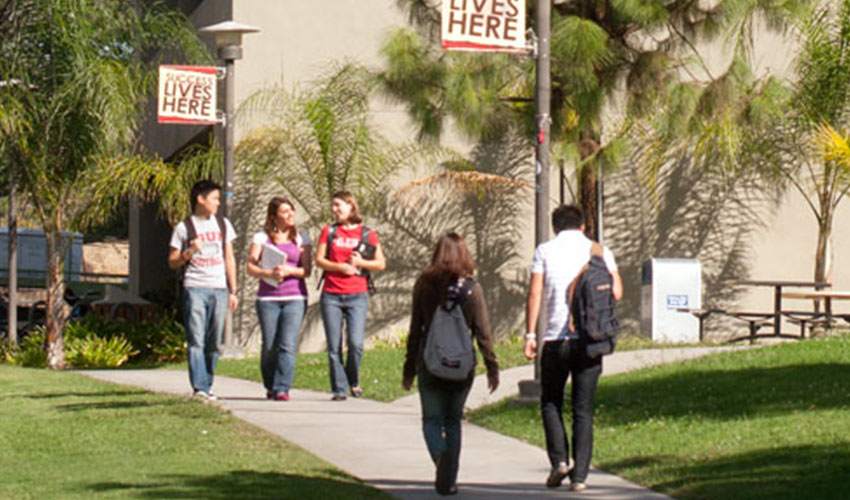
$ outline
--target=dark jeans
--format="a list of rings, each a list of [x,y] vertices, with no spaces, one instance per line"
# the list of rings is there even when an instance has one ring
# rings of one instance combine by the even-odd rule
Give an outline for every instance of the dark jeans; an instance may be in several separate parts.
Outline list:
[[[572,376],[571,395],[574,469],[570,473],[571,482],[582,482],[586,480],[591,462],[593,443],[593,400],[599,377],[602,371],[602,358],[589,358],[577,340],[548,341],[543,346],[541,362],[541,411],[550,463],[554,466],[561,462],[568,462],[570,448],[562,414],[564,403],[565,383]]]
[[[261,372],[266,390],[277,394],[281,393],[288,394],[295,374],[296,356],[299,332],[306,309],[306,300],[276,301],[261,301],[257,300],[256,306],[262,337],[261,360]]]
[[[359,370],[363,354],[363,346],[368,305],[368,293],[346,294],[336,294],[323,292],[320,301],[321,313],[326,337],[331,389],[333,393],[345,395],[351,387],[359,387]],[[347,335],[347,354],[344,366],[342,361],[343,339],[343,322],[345,322],[345,331]]]
[[[417,381],[421,403],[423,435],[430,455],[435,464],[439,456],[446,451],[446,456],[451,462],[451,471],[450,484],[456,484],[461,444],[461,421],[464,405],[472,384],[472,378],[466,381],[447,381],[435,378],[429,374],[424,369],[417,374]]]

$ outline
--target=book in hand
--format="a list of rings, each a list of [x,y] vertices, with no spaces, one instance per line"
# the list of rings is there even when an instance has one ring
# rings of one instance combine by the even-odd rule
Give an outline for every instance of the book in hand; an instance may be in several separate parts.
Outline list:
[[[287,259],[287,255],[276,247],[268,244],[265,244],[262,249],[260,264],[261,269],[273,269],[278,266],[286,263]],[[262,280],[271,286],[277,287],[281,284],[274,276],[269,278],[262,278]]]

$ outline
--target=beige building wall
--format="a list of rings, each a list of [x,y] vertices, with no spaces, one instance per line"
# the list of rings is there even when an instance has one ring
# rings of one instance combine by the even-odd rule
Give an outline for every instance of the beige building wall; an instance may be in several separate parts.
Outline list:
[[[396,27],[405,25],[405,19],[393,0],[342,0],[311,2],[299,0],[206,0],[198,3],[189,17],[199,27],[230,19],[259,27],[263,32],[244,36],[243,59],[236,63],[237,105],[254,92],[268,85],[281,84],[287,88],[306,87],[313,80],[326,73],[331,63],[349,60],[372,66],[380,65],[379,48],[385,36]],[[744,260],[750,265],[746,272],[751,279],[809,280],[813,273],[816,224],[813,217],[799,196],[789,193],[779,207],[764,209],[763,227],[754,227],[748,234],[750,252]],[[657,255],[649,248],[635,252],[641,236],[632,234],[639,218],[633,214],[632,196],[621,188],[633,184],[627,174],[614,174],[606,185],[606,209],[605,238],[619,258],[627,287],[623,311],[626,324],[636,329],[640,296],[640,265],[643,259],[653,256],[689,256],[685,250],[664,250],[673,254]],[[401,108],[376,98],[372,109],[375,122],[390,139],[400,142],[412,140],[414,132]],[[761,71],[787,75],[791,50],[777,36],[764,34],[757,39],[755,57]],[[844,255],[850,255],[850,233],[841,230],[850,220],[850,206],[845,202],[835,220],[835,289],[850,288],[850,262]],[[164,157],[197,132],[172,126],[167,129],[155,125],[147,133]],[[527,223],[519,250],[521,264],[516,267],[517,276],[522,280],[533,249],[533,192],[528,191]],[[740,295],[736,307],[749,310],[770,310],[772,306],[772,289],[752,289]],[[314,324],[304,335],[302,350],[318,350],[324,346],[322,331]],[[706,52],[710,67],[721,69],[728,61],[728,47],[716,47]],[[553,207],[558,198],[557,170],[553,170],[551,180]],[[449,136],[446,143],[466,151],[470,146],[455,136]],[[518,302],[510,312],[521,329],[522,304]],[[246,318],[254,315],[252,299],[243,299],[243,313]],[[257,338],[255,325],[241,335]],[[315,286],[310,284],[311,302],[316,300]],[[236,130],[237,138],[246,132],[247,128]],[[401,321],[394,329],[404,329]],[[799,304],[801,309],[811,304]]]

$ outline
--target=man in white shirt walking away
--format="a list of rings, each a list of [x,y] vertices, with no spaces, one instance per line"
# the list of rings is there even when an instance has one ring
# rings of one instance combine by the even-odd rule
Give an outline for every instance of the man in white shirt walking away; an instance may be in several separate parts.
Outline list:
[[[542,335],[540,370],[541,392],[541,413],[546,439],[547,451],[552,468],[545,485],[551,488],[559,487],[566,476],[570,476],[570,489],[577,492],[585,490],[592,455],[593,437],[593,400],[599,377],[602,371],[602,357],[589,357],[577,333],[570,329],[568,294],[570,285],[590,259],[593,242],[584,235],[585,225],[584,215],[578,207],[570,205],[557,207],[552,214],[552,223],[556,236],[536,248],[533,259],[527,301],[525,357],[535,359],[538,351],[536,331],[542,300],[545,304],[547,316],[546,328]],[[573,445],[570,459],[570,447],[562,416],[564,401],[565,384],[571,375],[573,380],[571,393]],[[618,301],[623,295],[622,283],[613,254],[608,248],[603,248],[603,258],[612,278],[612,295]]]
[[[184,266],[182,306],[184,324],[187,336],[189,377],[195,396],[207,400],[216,400],[215,395],[211,391],[215,369],[218,357],[227,309],[235,310],[238,304],[235,260],[232,245],[236,235],[232,225],[227,219],[217,214],[220,203],[221,187],[213,181],[203,180],[193,186],[190,195],[192,214],[174,228],[171,239],[168,258],[169,268],[176,270]]]

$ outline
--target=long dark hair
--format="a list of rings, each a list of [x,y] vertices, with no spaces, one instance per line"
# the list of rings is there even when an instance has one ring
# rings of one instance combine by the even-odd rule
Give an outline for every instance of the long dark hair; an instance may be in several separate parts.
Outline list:
[[[264,230],[273,242],[273,233],[279,231],[276,221],[278,209],[282,204],[288,204],[295,211],[295,204],[287,198],[275,196],[271,199],[268,205],[266,219],[264,225]],[[296,240],[297,231],[295,224],[289,228],[288,235],[289,239],[294,243]]]
[[[433,253],[430,264],[426,267],[421,276],[422,284],[427,288],[429,292],[438,295],[440,304],[445,301],[448,285],[462,277],[467,278],[474,274],[475,267],[464,240],[462,236],[453,231],[442,236],[438,241]]]

